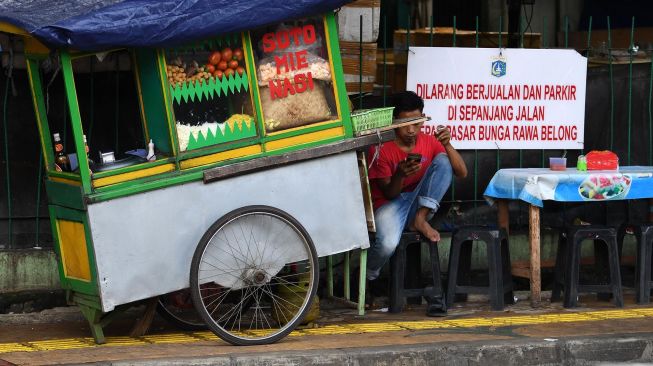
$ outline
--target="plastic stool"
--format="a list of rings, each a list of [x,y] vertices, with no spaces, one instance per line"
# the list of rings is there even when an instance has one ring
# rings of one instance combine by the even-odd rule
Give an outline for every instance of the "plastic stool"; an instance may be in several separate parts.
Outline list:
[[[390,298],[389,313],[397,313],[402,311],[407,298],[420,296],[436,298],[442,298],[443,294],[440,274],[439,257],[437,242],[428,242],[429,248],[433,286],[421,288],[405,288],[406,266],[407,259],[406,255],[406,251],[409,246],[414,244],[418,245],[422,243],[422,236],[417,232],[403,232],[400,241],[390,261],[391,267]],[[419,277],[421,278],[421,271],[418,270]]]
[[[653,250],[653,224],[622,224],[618,231],[617,237],[620,254],[627,228],[631,228],[637,240],[636,285],[635,283],[637,304],[646,304],[650,303],[651,288],[653,287],[653,281],[651,277],[651,262]]]
[[[576,307],[579,292],[595,292],[599,294],[606,292],[611,293],[617,307],[623,307],[623,300],[619,262],[619,253],[616,230],[611,227],[595,225],[590,226],[573,226],[561,233],[559,241],[558,252],[556,256],[555,275],[556,280],[552,294],[551,301],[559,300],[561,290],[564,290],[564,298],[563,307],[568,308]],[[607,258],[610,275],[610,283],[606,285],[581,285],[579,279],[581,252],[581,243],[586,240],[603,241],[607,246]]]
[[[489,295],[492,310],[503,310],[505,303],[514,303],[512,278],[509,251],[508,237],[505,229],[498,229],[482,226],[466,226],[454,231],[452,237],[448,273],[447,306],[451,308],[456,294],[464,294],[477,293]],[[487,247],[487,257],[489,277],[489,285],[484,287],[459,284],[458,279],[462,277],[469,281],[472,241],[483,241]]]

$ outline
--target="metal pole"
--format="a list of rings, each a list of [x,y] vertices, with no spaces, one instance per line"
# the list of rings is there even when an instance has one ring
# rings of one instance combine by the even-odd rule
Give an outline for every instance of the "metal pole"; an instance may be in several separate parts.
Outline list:
[[[430,47],[433,47],[433,30],[434,32],[433,26],[433,22],[434,18],[432,14],[429,21],[429,43]]]
[[[362,98],[363,90],[362,92],[363,84],[362,80],[363,66],[363,48],[362,44],[363,34],[363,15],[360,15],[359,20],[359,109],[363,109],[363,96]]]
[[[454,14],[453,19],[453,47],[456,47],[456,17]]]
[[[478,149],[475,149],[474,152],[474,212],[477,213],[478,199]],[[479,17],[478,14],[475,18],[475,48],[479,48]],[[474,224],[478,223],[476,220],[478,215],[478,214],[474,214]]]
[[[95,104],[94,95],[94,66],[95,64],[94,57],[90,57],[90,102],[91,100],[89,115],[90,119],[89,124],[89,128],[87,134],[87,142],[90,147],[91,142],[93,129],[94,125],[94,102]]]
[[[628,83],[629,87],[628,94],[628,117],[627,142],[628,146],[627,157],[627,164],[631,166],[631,141],[632,119],[632,70],[633,66],[634,46],[634,34],[635,18],[633,15],[631,23],[631,28],[629,50],[629,76]]]
[[[387,71],[387,63],[386,59],[387,47],[387,17],[388,16],[384,15],[383,24],[384,28],[383,37],[383,104],[384,108],[386,105],[386,101]]]
[[[120,95],[119,91],[120,85],[120,57],[119,53],[115,53],[116,59],[116,72],[115,95],[115,99],[116,97],[115,104],[115,151],[117,155],[119,148],[119,127],[120,109],[119,111],[120,104],[119,99]]]
[[[611,52],[612,48],[611,39],[610,15],[607,18],[608,42],[608,54],[609,66],[610,88],[610,150],[614,150],[614,89],[613,70],[613,66]]]
[[[13,63],[13,53],[10,47],[9,54],[9,62],[6,74],[6,78],[3,107],[3,128],[4,146],[6,182],[7,201],[8,223],[8,247],[12,248],[12,239],[13,235],[12,230],[13,226],[12,217],[12,199],[11,188],[10,165],[8,130],[8,121],[7,114],[9,89],[12,77]]]
[[[37,185],[36,211],[35,218],[35,233],[36,231],[35,240],[35,246],[40,247],[39,243],[40,221],[40,217],[39,213],[41,198],[41,184],[43,168],[43,154],[41,148],[38,148],[39,154],[38,172]]]

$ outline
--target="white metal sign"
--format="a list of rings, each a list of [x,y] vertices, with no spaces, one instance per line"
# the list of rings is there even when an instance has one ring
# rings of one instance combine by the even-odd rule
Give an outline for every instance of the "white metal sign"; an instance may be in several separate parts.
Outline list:
[[[573,50],[505,49],[471,48],[411,47],[408,56],[407,90],[415,91],[425,101],[424,113],[433,119],[422,127],[424,133],[432,133],[438,124],[450,127],[454,147],[462,149],[583,149],[587,59]]]

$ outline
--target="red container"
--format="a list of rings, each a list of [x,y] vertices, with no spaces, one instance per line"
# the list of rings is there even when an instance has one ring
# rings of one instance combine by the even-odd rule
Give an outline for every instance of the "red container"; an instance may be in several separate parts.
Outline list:
[[[604,151],[592,151],[586,154],[587,166],[587,170],[618,170],[619,166],[619,161],[618,156],[614,153],[605,149]]]

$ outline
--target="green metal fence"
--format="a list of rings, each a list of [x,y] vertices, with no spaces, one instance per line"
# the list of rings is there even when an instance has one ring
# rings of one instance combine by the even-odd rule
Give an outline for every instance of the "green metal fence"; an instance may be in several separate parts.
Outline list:
[[[620,155],[622,165],[632,165],[634,151],[646,150],[646,159],[640,157],[636,163],[640,165],[651,165],[653,161],[653,112],[652,108],[653,88],[653,65],[650,61],[652,50],[646,50],[648,55],[648,86],[646,135],[649,137],[644,141],[640,140],[636,147],[633,143],[633,65],[636,52],[635,39],[636,24],[634,15],[631,22],[629,44],[627,48],[613,48],[610,24],[611,19],[607,16],[607,48],[599,51],[606,52],[607,64],[609,75],[609,145],[585,141],[585,148],[625,150],[626,156]],[[449,204],[472,204],[472,217],[465,220],[476,223],[480,220],[488,221],[488,218],[481,214],[476,214],[479,205],[485,205],[482,193],[494,172],[500,168],[515,167],[544,167],[548,157],[563,154],[579,155],[585,153],[582,149],[577,151],[527,150],[465,151],[461,152],[472,172],[470,179],[473,183],[471,196],[468,189],[462,191],[463,181],[454,180],[447,195]],[[615,95],[614,54],[618,52],[628,54],[628,80],[627,95]],[[619,126],[627,131],[625,141],[615,142],[615,110],[622,105],[626,105],[627,115],[625,126]],[[388,84],[387,61],[388,44],[386,31],[381,31],[382,37],[379,43],[383,50],[382,79],[376,81],[384,86]],[[589,16],[585,48],[576,47],[577,51],[589,57],[596,56],[596,50],[592,46],[592,28],[593,18]],[[497,47],[502,48],[510,35],[503,31],[503,19],[499,16],[496,43]],[[526,20],[522,18],[519,23],[519,48],[524,47],[524,34],[533,19]],[[562,34],[564,40],[563,47],[569,49],[569,18],[565,16]],[[435,34],[433,30],[437,26],[432,15],[429,21],[429,46],[434,47]],[[452,19],[453,28],[450,46],[457,47],[456,25],[457,19],[454,15]],[[495,154],[495,165],[488,167],[485,163],[481,169],[478,161],[487,160],[488,154]],[[479,47],[479,17],[475,16],[475,47]],[[547,32],[542,32],[541,48],[552,48],[546,36]],[[541,157],[537,163],[524,161],[524,156],[537,154]],[[406,29],[407,47],[403,51],[407,53],[411,43],[411,29]],[[388,102],[387,88],[383,87],[381,99],[384,107]],[[381,24],[387,28],[387,17],[382,17]],[[542,16],[543,29],[546,29],[547,18]],[[586,120],[586,128],[593,122]],[[409,17],[407,24],[413,23]],[[571,156],[571,161],[575,161],[575,157]],[[365,98],[361,93],[358,98]],[[364,22],[361,15],[360,22]],[[638,134],[646,131],[637,131]]]
[[[0,77],[0,90],[2,138],[0,177],[1,196],[0,201],[0,249],[40,246],[43,240],[39,233],[48,231],[46,203],[42,196],[43,171],[41,154],[35,127],[28,131],[35,135],[28,138],[20,137],[26,133],[25,124],[33,123],[33,117],[17,117],[21,113],[30,112],[24,106],[32,103],[26,79],[16,77],[17,71],[6,65]],[[632,16],[629,46],[621,49],[613,48],[612,30],[610,26],[611,18],[607,18],[607,39],[603,40],[606,46],[600,50],[592,48],[592,16],[588,21],[586,47],[577,50],[590,57],[605,51],[609,84],[609,124],[605,127],[609,133],[609,143],[596,142],[596,147],[625,152],[624,165],[637,164],[653,165],[653,65],[650,61],[651,50],[648,50],[647,76],[646,121],[642,121],[640,116],[633,116],[634,87],[636,19]],[[487,214],[478,209],[486,205],[481,193],[495,170],[506,167],[544,167],[547,156],[558,156],[563,152],[550,150],[484,151],[473,150],[461,152],[472,171],[471,176],[462,181],[454,180],[448,195],[448,203],[460,207],[466,221],[476,222],[488,220]],[[36,157],[32,174],[37,181],[27,181],[24,168],[18,169],[23,162],[21,152],[29,149]],[[382,78],[376,82],[385,86],[388,82],[387,55],[388,45],[387,32],[383,32],[379,45],[383,47]],[[118,137],[121,88],[127,87],[116,78],[113,86],[115,93],[115,132]],[[499,18],[496,45],[501,48],[505,46],[510,36],[503,31],[504,19]],[[627,66],[627,94],[617,93],[618,74]],[[519,26],[519,47],[524,47],[524,36],[533,19],[521,19]],[[563,28],[564,48],[569,47],[569,19],[565,17]],[[628,55],[628,62],[624,65],[615,65],[613,56],[617,52]],[[0,51],[8,66],[12,64],[14,52],[11,48]],[[429,22],[429,42],[432,47],[436,39],[433,30],[436,25],[432,16]],[[90,84],[90,99],[94,98],[95,72],[91,63]],[[457,47],[456,23],[458,19],[454,15],[451,46]],[[380,97],[381,103],[384,107],[389,101],[387,88],[382,87]],[[479,47],[479,17],[475,16],[475,47]],[[615,113],[625,108],[627,112],[625,126],[618,124],[621,120]],[[93,135],[95,115],[92,107],[90,111],[89,137]],[[31,192],[28,199],[15,200],[18,190]],[[543,32],[540,47],[550,48],[549,40]],[[360,84],[363,79],[362,71],[363,55],[362,41],[360,47]],[[360,87],[357,106],[362,107],[365,97]],[[33,215],[24,215],[25,205],[35,208]],[[22,234],[18,242],[16,230],[19,222]],[[411,31],[407,31],[407,46],[411,45]],[[635,122],[646,129],[632,130]],[[384,16],[380,23],[385,29],[388,20]],[[546,28],[548,18],[542,17],[541,24]],[[615,139],[623,134],[619,131],[626,131],[625,139]],[[641,64],[637,64],[638,75],[642,75]],[[574,161],[573,154],[581,154],[583,150],[573,152],[570,160]],[[33,146],[25,147],[25,141],[32,141]],[[11,111],[18,106],[23,106],[22,111]],[[119,141],[116,137],[115,150],[119,148]],[[586,149],[594,145],[586,141]],[[120,74],[119,65],[116,65],[116,74]],[[641,77],[637,76],[635,80],[642,84]],[[361,16],[361,35],[364,24]],[[593,121],[586,121],[587,128]],[[646,150],[644,154],[633,154]],[[484,163],[491,159],[493,164]],[[635,142],[633,136],[639,137]],[[512,220],[522,220],[518,217]]]

